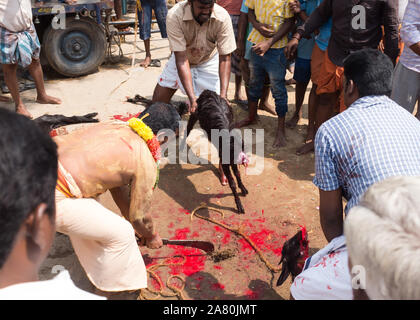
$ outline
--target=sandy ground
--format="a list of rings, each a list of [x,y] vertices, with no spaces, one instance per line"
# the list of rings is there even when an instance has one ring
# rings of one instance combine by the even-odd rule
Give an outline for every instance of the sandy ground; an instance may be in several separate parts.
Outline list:
[[[215,165],[170,164],[164,165],[161,171],[159,187],[155,192],[151,209],[157,223],[160,235],[165,238],[176,239],[198,239],[213,242],[217,254],[224,254],[224,260],[219,261],[199,250],[177,246],[165,246],[157,250],[140,247],[147,266],[167,262],[183,264],[159,268],[158,272],[164,283],[169,275],[181,276],[185,281],[184,296],[189,299],[289,299],[290,278],[280,287],[274,286],[280,273],[271,272],[245,240],[231,232],[207,221],[197,218],[191,219],[191,212],[202,203],[223,211],[224,217],[215,212],[203,210],[199,213],[239,228],[250,237],[274,267],[278,267],[282,244],[299,230],[300,224],[307,227],[312,253],[326,244],[319,224],[318,207],[318,191],[312,183],[314,172],[314,153],[303,156],[294,155],[296,148],[302,145],[306,133],[308,89],[303,108],[303,118],[294,130],[287,130],[288,146],[278,150],[271,147],[278,118],[259,110],[259,122],[251,128],[264,128],[264,159],[253,156],[253,160],[263,161],[265,170],[259,175],[242,176],[250,195],[241,198],[247,214],[238,216],[230,188],[220,186]],[[124,59],[116,65],[104,64],[97,73],[74,79],[64,78],[46,69],[46,87],[49,94],[59,97],[64,101],[60,106],[35,104],[36,90],[22,92],[25,104],[34,117],[49,114],[80,115],[97,111],[99,121],[106,121],[117,115],[127,116],[142,111],[144,107],[126,102],[126,97],[138,94],[151,98],[157,80],[170,54],[167,41],[154,34],[151,42],[153,59],[161,59],[162,67],[138,68],[130,70],[133,48],[130,36],[123,45]],[[40,279],[50,279],[63,267],[69,271],[73,280],[80,288],[90,291],[94,289],[85,274],[73,250],[68,237],[58,232],[50,254],[40,270]],[[207,142],[196,130],[189,140],[189,145],[194,149]],[[99,198],[102,204],[118,213],[118,210],[107,192]],[[288,119],[294,110],[294,86],[288,86],[289,96]],[[144,57],[143,43],[138,41],[136,49],[136,67]],[[232,103],[236,119],[242,119],[247,113],[238,106]],[[138,297],[136,293],[116,295],[120,299]],[[234,83],[230,81],[229,98],[233,98]],[[150,279],[148,288],[157,289],[156,281]],[[185,100],[185,96],[178,92],[173,100]],[[13,104],[2,103],[0,105],[13,110]],[[181,258],[169,259],[177,255],[186,256],[185,262]],[[75,129],[76,125],[67,127],[68,132]],[[161,297],[161,299],[175,299],[175,297]]]

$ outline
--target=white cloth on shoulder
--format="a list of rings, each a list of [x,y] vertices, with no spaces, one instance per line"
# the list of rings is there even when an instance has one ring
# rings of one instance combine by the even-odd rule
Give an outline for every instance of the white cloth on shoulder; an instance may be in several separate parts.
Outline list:
[[[351,284],[351,277],[348,265],[348,254],[344,235],[333,239],[328,245],[321,249],[315,254],[306,260],[302,273],[296,277],[290,289],[293,298],[297,300],[351,300],[353,296]]]
[[[106,300],[106,298],[87,292],[76,287],[70,277],[68,271],[62,270],[57,276],[50,280],[26,282],[13,285],[0,289],[0,300]]]

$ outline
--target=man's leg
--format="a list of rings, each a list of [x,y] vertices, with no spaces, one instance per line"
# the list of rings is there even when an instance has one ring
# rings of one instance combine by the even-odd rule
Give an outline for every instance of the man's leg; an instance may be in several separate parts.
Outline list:
[[[273,147],[278,148],[286,146],[285,123],[285,119],[288,108],[288,96],[285,81],[287,61],[283,49],[270,49],[266,54],[267,71],[270,78],[271,88],[276,107],[276,112],[278,116],[278,123],[275,141],[274,140]]]
[[[61,100],[58,98],[47,95],[44,84],[43,73],[41,65],[39,59],[33,59],[31,64],[29,65],[28,69],[35,82],[36,87],[37,91],[37,102],[43,104],[61,104]]]
[[[152,98],[152,102],[163,102],[169,104],[172,98],[176,91],[176,89],[168,88],[169,87],[164,87],[158,84],[157,84],[154,90],[153,96]]]
[[[142,256],[137,244],[133,227],[127,220],[106,208],[93,199],[72,199],[68,198],[57,202],[57,212],[56,221],[57,231],[69,236],[76,254],[90,281],[99,289],[103,291],[121,291],[136,290],[147,287],[147,274]]]
[[[142,11],[138,11],[139,27],[139,33],[140,39],[144,41],[144,44],[146,53],[145,58],[139,65],[146,68],[150,65],[152,59],[151,58],[150,45],[151,29],[152,9],[151,4],[146,0],[141,1]]]
[[[286,124],[287,127],[292,129],[295,128],[298,122],[301,117],[301,107],[302,107],[307,87],[310,80],[311,74],[311,60],[299,58],[298,57],[295,61],[294,79],[296,80],[295,101],[295,112],[291,118]]]
[[[2,64],[5,82],[12,96],[16,108],[16,112],[23,115],[29,117],[27,118],[32,118],[32,116],[26,108],[23,103],[20,96],[19,91],[19,87],[17,77],[17,64]]]
[[[295,128],[296,127],[298,122],[301,117],[301,107],[302,107],[308,83],[298,82],[297,80],[296,84],[295,97],[295,111],[293,115],[290,120],[286,123],[286,126],[291,129]]]
[[[262,96],[262,94],[266,72],[264,66],[264,62],[265,58],[258,56],[255,52],[251,51],[251,57],[249,65],[250,69],[250,81],[248,93],[249,93],[248,106],[248,117],[234,125],[236,126],[234,127],[239,128],[255,123],[257,119],[257,110],[258,102]]]
[[[264,85],[261,99],[260,99],[258,108],[267,112],[274,115],[277,115],[275,110],[274,106],[271,105],[268,100],[269,100],[270,90],[270,81],[268,76],[267,73],[264,81]]]
[[[145,40],[144,39],[144,44],[146,53],[145,58],[140,64],[140,66],[147,68],[150,64],[152,60],[151,56],[150,45],[150,38]]]
[[[238,103],[243,102],[244,100],[241,89],[242,80],[242,76],[240,75],[236,75],[235,73],[235,93],[234,100]]]

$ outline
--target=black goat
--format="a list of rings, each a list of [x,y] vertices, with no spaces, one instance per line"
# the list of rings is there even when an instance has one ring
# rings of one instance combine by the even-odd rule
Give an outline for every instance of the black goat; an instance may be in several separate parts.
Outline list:
[[[291,238],[284,243],[282,250],[282,256],[279,264],[283,263],[282,264],[282,271],[279,278],[277,282],[277,287],[283,284],[290,274],[292,275],[292,282],[296,276],[301,273],[305,261],[308,256],[309,243],[308,239],[308,235],[305,227],[301,227],[301,230]]]
[[[216,93],[209,90],[204,90],[197,100],[197,111],[190,116],[187,127],[187,138],[197,120],[198,120],[201,127],[207,134],[208,139],[211,140],[211,129],[226,130],[229,134],[233,127],[233,114],[227,102]],[[238,164],[247,165],[249,161],[246,155],[243,151],[243,141],[240,148],[235,148],[235,138],[229,135],[229,139],[219,136],[218,146],[215,141],[211,141],[218,149],[219,157],[222,164],[223,171],[227,179],[234,196],[238,212],[245,213],[236,189],[236,185],[231,173],[230,168],[231,168],[237,180],[238,186],[244,196],[249,193],[243,184],[240,175]],[[229,160],[227,164],[226,159],[222,159],[222,150],[229,150]],[[239,149],[241,150],[236,155],[235,152]]]
[[[83,116],[73,116],[69,117],[62,115],[44,115],[33,120],[44,132],[48,133],[52,130],[60,127],[72,124],[98,122],[99,120],[93,118],[99,113],[91,113]]]

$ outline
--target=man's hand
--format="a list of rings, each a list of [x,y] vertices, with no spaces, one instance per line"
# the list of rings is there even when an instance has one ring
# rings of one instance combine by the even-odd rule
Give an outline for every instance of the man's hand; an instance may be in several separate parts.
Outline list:
[[[252,48],[257,55],[262,56],[269,50],[272,44],[272,42],[270,39],[259,43],[253,46],[252,47]]]
[[[301,11],[300,2],[297,0],[293,0],[288,3],[290,8],[293,12],[295,14],[299,14]]]
[[[272,38],[275,34],[275,32],[271,25],[261,23],[257,23],[255,28],[256,28],[258,32],[266,38]]]
[[[152,238],[148,239],[146,239],[146,246],[151,249],[157,249],[163,246],[163,242],[160,236],[156,233]]]
[[[238,46],[235,52],[236,56],[240,58],[241,60],[244,57],[245,53],[245,44],[243,40],[242,42],[238,43]]]
[[[299,41],[295,38],[292,38],[286,46],[284,50],[285,55],[288,60],[293,60],[296,54]]]
[[[197,105],[196,98],[192,99],[190,99],[188,105],[188,110],[190,113],[194,113],[196,111]]]

